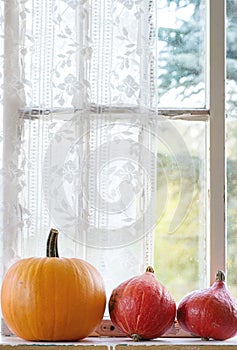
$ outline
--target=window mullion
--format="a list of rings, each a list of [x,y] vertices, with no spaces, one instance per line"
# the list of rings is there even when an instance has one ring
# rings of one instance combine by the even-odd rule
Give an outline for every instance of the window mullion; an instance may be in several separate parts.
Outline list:
[[[18,167],[18,149],[20,141],[20,136],[21,128],[18,122],[18,112],[24,103],[24,93],[19,89],[20,73],[19,60],[20,62],[19,51],[20,52],[18,43],[20,34],[19,31],[19,21],[20,5],[14,1],[10,0],[4,4],[4,60],[3,73],[4,77],[3,92],[4,90],[3,99],[3,167],[4,171],[3,182],[3,204],[4,208],[3,215],[3,253],[3,273],[18,255],[20,238],[19,235],[19,220],[18,215],[22,215],[17,201],[19,189],[18,177],[16,175]]]
[[[226,180],[225,167],[225,1],[221,0],[210,0],[210,89],[210,282],[213,282],[217,270],[221,269],[225,270],[226,266],[226,233],[225,210],[225,184]]]

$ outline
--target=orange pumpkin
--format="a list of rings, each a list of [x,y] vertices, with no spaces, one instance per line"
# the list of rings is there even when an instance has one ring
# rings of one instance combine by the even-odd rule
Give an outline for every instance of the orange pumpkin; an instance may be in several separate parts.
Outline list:
[[[51,228],[47,244],[47,257],[41,258],[30,258],[22,259],[12,265],[5,275],[2,283],[1,298],[2,312],[6,323],[11,330],[18,336],[26,340],[43,341],[75,341],[86,337],[97,327],[103,318],[106,302],[105,288],[101,275],[92,265],[85,261],[77,258],[58,258],[57,240],[58,231]]]

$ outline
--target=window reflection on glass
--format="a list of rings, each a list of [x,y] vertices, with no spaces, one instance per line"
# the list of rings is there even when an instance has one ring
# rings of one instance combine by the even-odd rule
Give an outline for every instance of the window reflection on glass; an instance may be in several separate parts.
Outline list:
[[[176,130],[177,135],[175,139],[181,141],[172,146],[172,141],[167,145],[163,142],[164,136],[161,139],[158,156],[160,167],[158,165],[158,193],[163,211],[159,213],[159,220],[156,227],[155,234],[155,269],[159,278],[169,289],[176,300],[179,301],[181,297],[190,291],[199,288],[204,287],[207,282],[206,277],[207,252],[206,229],[207,225],[206,216],[208,212],[205,199],[207,187],[206,178],[206,122],[171,121],[162,129],[163,135],[167,133],[171,136],[174,131],[171,130]],[[166,194],[162,193],[164,188],[168,188]],[[163,200],[167,201],[164,206]]]
[[[161,108],[205,108],[205,79],[204,75],[205,69],[205,30],[206,4],[206,0],[194,0],[174,1],[165,0],[157,2],[158,34],[158,41],[157,48],[159,57],[158,62],[159,104]]]

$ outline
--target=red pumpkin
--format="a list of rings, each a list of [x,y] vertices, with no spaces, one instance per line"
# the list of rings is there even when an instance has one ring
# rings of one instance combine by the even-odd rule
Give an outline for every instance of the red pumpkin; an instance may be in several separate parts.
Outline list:
[[[167,331],[173,324],[176,312],[176,305],[172,297],[168,291],[156,278],[154,274],[154,270],[150,267],[148,267],[145,273],[139,276],[136,276],[122,283],[116,288],[112,292],[109,302],[109,311],[112,323],[123,332],[136,341],[144,339],[151,339],[159,337]]]
[[[18,336],[26,340],[43,341],[69,341],[82,339],[90,334],[94,328],[99,325],[103,317],[106,301],[104,284],[101,276],[97,270],[90,264],[83,260],[75,258],[58,258],[57,241],[58,230],[51,229],[47,247],[47,257],[41,258],[29,258],[20,260],[10,267],[3,280],[1,294],[2,313],[6,323],[11,330]]]
[[[225,282],[225,275],[222,271],[218,271],[216,275],[216,280],[212,286],[208,288],[192,292],[187,295],[180,301],[177,312],[177,319],[180,325],[184,330],[201,337],[204,339],[212,338],[216,340],[224,340],[232,337],[237,334],[237,305],[236,300],[227,289]]]

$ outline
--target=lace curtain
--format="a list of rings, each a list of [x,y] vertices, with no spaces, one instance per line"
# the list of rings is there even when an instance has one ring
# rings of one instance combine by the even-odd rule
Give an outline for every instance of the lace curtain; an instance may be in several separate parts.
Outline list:
[[[157,98],[155,69],[157,48],[155,38],[156,18],[156,1],[146,0],[8,0],[1,3],[1,101],[2,128],[1,149],[2,153],[1,188],[2,193],[1,218],[3,271],[17,259],[27,256],[44,256],[46,239],[50,228],[55,227],[60,231],[59,252],[61,256],[74,256],[86,259],[95,265],[103,274],[109,292],[118,282],[143,271],[145,266],[152,262],[153,230],[159,211],[156,204],[157,192],[157,123],[156,114]]]

